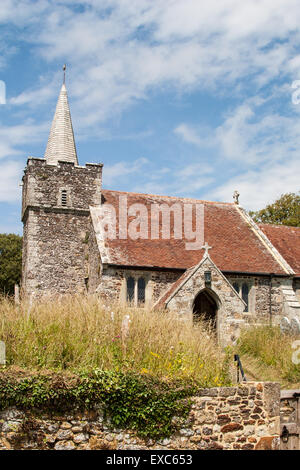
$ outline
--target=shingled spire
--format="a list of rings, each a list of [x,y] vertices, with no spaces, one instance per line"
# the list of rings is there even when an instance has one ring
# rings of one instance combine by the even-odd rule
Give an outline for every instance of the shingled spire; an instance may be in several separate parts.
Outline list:
[[[73,130],[66,88],[64,79],[58,100],[54,117],[52,124],[45,154],[45,158],[48,164],[56,164],[60,161],[71,162],[78,166],[78,162]],[[64,67],[64,73],[65,71],[65,65]]]

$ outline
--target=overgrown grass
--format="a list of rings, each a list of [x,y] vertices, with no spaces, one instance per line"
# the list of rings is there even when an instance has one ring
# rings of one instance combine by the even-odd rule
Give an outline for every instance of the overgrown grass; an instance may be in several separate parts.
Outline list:
[[[78,371],[91,371],[96,369],[135,373],[154,377],[168,381],[180,379],[186,382],[195,381],[201,386],[206,387],[230,384],[229,363],[233,361],[219,347],[210,331],[202,324],[193,325],[176,314],[167,311],[161,312],[127,308],[116,305],[102,305],[97,297],[71,296],[58,299],[38,302],[31,305],[24,303],[17,306],[7,298],[0,299],[0,339],[6,343],[7,353],[7,364],[29,369],[42,369]],[[128,335],[122,334],[122,323],[126,315],[130,316]]]
[[[237,352],[241,357],[246,368],[255,379],[264,380],[279,381],[285,387],[295,386],[300,386],[300,364],[295,364],[292,357],[296,358],[296,349],[300,350],[300,344],[293,349],[292,345],[295,341],[300,340],[300,336],[292,336],[282,334],[279,327],[275,326],[257,326],[243,330],[239,339],[237,347]]]

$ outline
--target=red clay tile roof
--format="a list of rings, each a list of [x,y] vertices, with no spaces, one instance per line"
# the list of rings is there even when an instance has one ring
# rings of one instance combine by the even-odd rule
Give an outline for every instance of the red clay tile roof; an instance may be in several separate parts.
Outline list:
[[[300,276],[300,227],[292,227],[280,225],[263,224],[259,224],[259,226],[271,242],[284,258],[292,268],[295,272],[297,276]]]
[[[192,199],[171,197],[103,190],[103,202],[111,204],[115,207],[118,216],[119,196],[127,195],[128,206],[138,203],[146,206],[149,214],[148,223],[150,228],[150,208],[153,203],[166,203],[170,205],[178,202],[182,207],[184,203],[204,204],[204,215],[205,225],[204,238],[212,248],[209,253],[211,258],[221,271],[225,272],[266,273],[286,274],[282,267],[277,262],[266,247],[262,243],[237,210],[235,204],[203,201]],[[109,264],[133,266],[186,269],[198,264],[203,255],[203,250],[186,250],[184,239],[173,239],[163,240],[160,236],[158,240],[145,239],[133,240],[129,238],[125,240],[119,239],[117,230],[117,239],[105,241]]]

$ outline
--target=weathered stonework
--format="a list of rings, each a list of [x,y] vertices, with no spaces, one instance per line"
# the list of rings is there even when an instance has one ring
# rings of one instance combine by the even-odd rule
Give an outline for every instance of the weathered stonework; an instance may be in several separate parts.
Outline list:
[[[212,290],[218,298],[219,306],[218,314],[220,331],[225,343],[235,341],[239,335],[241,326],[253,324],[279,324],[284,314],[283,309],[283,298],[281,287],[286,280],[282,278],[272,278],[272,282],[269,276],[231,275],[225,272],[225,277],[231,285],[225,284],[223,274],[213,267],[213,277]],[[160,298],[183,274],[179,271],[162,271],[124,268],[102,265],[94,236],[91,229],[90,241],[89,268],[89,293],[97,292],[102,299],[106,301],[113,300],[122,303],[126,303],[126,279],[130,276],[137,279],[141,276],[146,280],[146,307],[152,307]],[[205,265],[194,278],[169,303],[168,308],[185,315],[192,320],[193,302],[198,292],[205,288],[204,275]],[[235,295],[231,286],[238,280],[247,282],[251,289],[249,295],[249,307],[248,312],[244,312],[245,306]]]
[[[266,449],[270,450],[279,448],[279,413],[280,385],[275,383],[260,383],[250,382],[237,387],[225,387],[199,390],[198,395],[192,398],[192,407],[187,420],[183,422],[177,417],[173,417],[174,423],[180,424],[176,433],[170,437],[156,441],[149,439],[140,439],[130,430],[112,429],[103,420],[103,414],[100,409],[91,412],[79,413],[64,416],[58,415],[42,415],[38,416],[11,408],[0,413],[0,449],[33,449],[76,450],[116,449],[131,450],[135,449],[154,450],[161,449],[204,450],[208,449],[221,450],[257,450]]]
[[[127,277],[131,276],[137,279],[142,276],[146,282],[146,306],[151,308],[154,303],[158,300],[165,290],[172,286],[175,281],[180,277],[181,273],[180,271],[164,271],[122,268],[116,268],[112,266],[105,267],[104,265],[101,278],[97,287],[97,293],[105,300],[111,300],[112,298],[122,303],[126,303],[126,281]]]
[[[90,223],[89,205],[101,204],[101,189],[102,165],[88,164],[84,167],[76,167],[73,163],[61,162],[56,165],[48,165],[45,160],[30,158],[23,179],[22,219],[24,224],[23,253],[22,282],[22,290],[24,295],[78,292],[85,290],[85,279],[87,275],[87,259],[86,238]],[[62,190],[66,191],[66,206],[62,201]]]
[[[268,324],[272,322],[274,324],[279,323],[283,313],[283,295],[280,287],[286,282],[284,277],[273,277],[261,275],[249,275],[237,274],[233,275],[225,273],[226,276],[232,285],[236,280],[245,281],[251,287],[249,295],[249,313],[251,313],[252,319],[255,323]]]
[[[245,304],[232,286],[214,264],[209,257],[203,259],[196,271],[188,278],[183,283],[178,290],[173,293],[166,303],[168,309],[177,311],[181,314],[185,314],[192,322],[193,303],[195,298],[198,293],[206,289],[211,295],[215,299],[218,309],[216,313],[216,327],[219,340],[222,344],[227,344],[237,339],[241,325],[249,322],[249,314],[245,312]],[[208,269],[211,273],[211,284],[208,290],[205,282],[205,276],[204,274]]]

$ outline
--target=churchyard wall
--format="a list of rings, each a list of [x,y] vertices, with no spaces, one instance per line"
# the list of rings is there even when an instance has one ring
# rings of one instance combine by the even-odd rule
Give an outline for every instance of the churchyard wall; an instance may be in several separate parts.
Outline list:
[[[92,411],[61,415],[57,414],[34,413],[11,408],[0,412],[0,450],[13,449],[93,450],[116,449],[130,450],[137,449],[154,450],[161,449],[204,450],[208,449],[225,450],[270,450],[279,448],[280,414],[280,385],[275,383],[249,382],[238,386],[202,389],[191,400],[191,408],[187,419],[181,422],[181,418],[173,417],[174,425],[177,425],[177,431],[171,436],[155,441],[151,439],[140,439],[132,430],[116,429],[110,428],[109,421],[105,421],[101,407]]]

